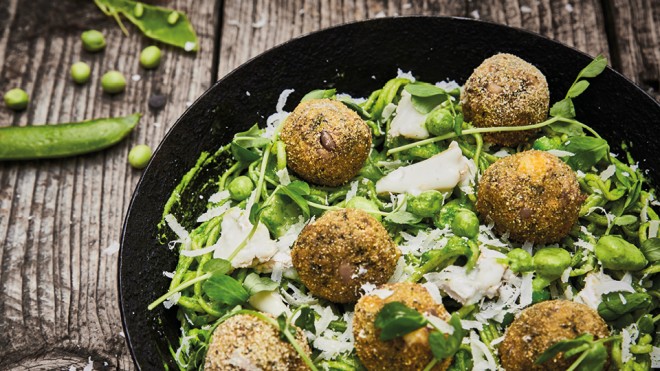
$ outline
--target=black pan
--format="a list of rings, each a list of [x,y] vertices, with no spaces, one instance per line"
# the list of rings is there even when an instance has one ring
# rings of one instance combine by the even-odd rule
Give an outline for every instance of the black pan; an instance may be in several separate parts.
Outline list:
[[[156,227],[161,219],[163,204],[186,171],[193,166],[202,151],[212,151],[229,142],[235,132],[245,130],[256,122],[265,124],[265,117],[273,112],[279,95],[286,87],[295,89],[285,109],[290,111],[305,93],[314,89],[333,87],[356,96],[365,96],[395,76],[398,68],[411,71],[423,81],[439,81],[449,78],[461,84],[484,59],[498,52],[510,52],[536,65],[547,77],[553,102],[561,99],[581,68],[590,63],[591,57],[566,46],[529,32],[490,23],[460,18],[403,17],[354,23],[317,32],[281,45],[244,64],[211,87],[181,117],[163,140],[137,186],[124,225],[119,266],[120,301],[124,330],[135,363],[142,369],[176,368],[169,354],[168,344],[175,346],[180,332],[174,309],[168,311],[161,306],[150,312],[146,306],[167,290],[169,280],[161,273],[174,270],[177,258],[176,253],[159,244]],[[623,140],[632,144],[632,153],[656,185],[660,179],[660,162],[657,157],[660,125],[660,104],[620,74],[609,69],[593,81],[587,92],[575,100],[578,119],[592,126],[616,148]]]

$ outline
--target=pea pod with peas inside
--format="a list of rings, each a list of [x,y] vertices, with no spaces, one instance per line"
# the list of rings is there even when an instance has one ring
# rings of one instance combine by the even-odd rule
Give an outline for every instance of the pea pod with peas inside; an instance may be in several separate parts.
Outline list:
[[[136,113],[132,115],[123,117],[94,119],[76,123],[15,127],[6,127],[0,128],[0,160],[20,160],[67,157],[101,150],[116,144],[129,134],[138,123],[141,115]]]

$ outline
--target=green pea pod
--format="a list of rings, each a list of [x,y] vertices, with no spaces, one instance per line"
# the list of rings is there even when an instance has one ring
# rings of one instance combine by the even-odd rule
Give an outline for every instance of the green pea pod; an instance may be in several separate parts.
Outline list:
[[[117,21],[126,35],[127,32],[120,20],[119,15],[120,14],[127,18],[130,22],[137,26],[144,35],[155,40],[181,48],[187,51],[198,51],[199,43],[193,27],[185,14],[174,10],[130,0],[93,0],[96,4],[106,15],[113,16]],[[135,10],[140,4],[142,9],[137,17]],[[171,15],[178,15],[176,18]]]
[[[6,127],[0,128],[0,160],[22,160],[46,158],[56,158],[72,156],[101,150],[116,144],[129,134],[139,121],[141,114],[134,114],[129,116],[113,118],[103,118],[90,120],[77,123],[16,127]]]

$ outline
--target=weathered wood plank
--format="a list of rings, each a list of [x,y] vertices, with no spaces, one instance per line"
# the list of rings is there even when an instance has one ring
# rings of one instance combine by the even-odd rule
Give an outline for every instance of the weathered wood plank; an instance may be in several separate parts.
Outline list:
[[[123,36],[113,20],[105,17],[91,1],[83,0],[65,2],[0,0],[0,92],[19,85],[31,95],[31,104],[26,112],[16,113],[0,107],[0,125],[21,125],[63,122],[142,112],[144,116],[139,126],[125,142],[103,152],[61,160],[0,163],[0,334],[0,369],[67,369],[71,366],[81,368],[88,364],[90,357],[95,369],[108,368],[129,369],[133,367],[122,333],[118,304],[117,279],[117,253],[104,250],[119,238],[123,217],[140,174],[128,166],[126,158],[129,148],[143,142],[155,148],[175,119],[213,82],[212,70],[218,1],[197,2],[186,0],[158,2],[186,12],[193,23],[200,39],[200,51],[196,56],[164,45],[162,65],[153,72],[139,68],[138,57],[141,48],[153,44],[129,24],[130,37]],[[126,92],[114,97],[103,94],[100,87],[100,76],[109,69],[118,69],[129,79]],[[93,54],[83,51],[79,40],[80,32],[91,27],[105,33],[108,45],[104,52]],[[69,78],[69,67],[79,59],[91,64],[93,77],[87,85],[77,87]],[[162,111],[154,112],[147,107],[148,96],[157,93],[166,94],[169,102]]]
[[[619,58],[617,67],[620,72],[638,84],[658,100],[660,100],[660,2],[653,0],[635,0],[631,1],[617,0],[607,0],[608,11],[612,13],[613,41],[618,51]]]

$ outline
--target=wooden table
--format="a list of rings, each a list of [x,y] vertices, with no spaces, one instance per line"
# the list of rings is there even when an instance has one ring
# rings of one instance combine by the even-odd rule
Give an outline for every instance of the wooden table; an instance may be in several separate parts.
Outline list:
[[[66,122],[143,112],[142,122],[127,140],[103,152],[60,160],[0,163],[0,369],[79,369],[93,362],[94,369],[134,369],[122,331],[117,288],[117,243],[131,194],[141,174],[127,164],[127,153],[134,144],[145,143],[155,148],[176,119],[211,84],[253,56],[294,37],[337,24],[381,16],[434,15],[471,17],[524,28],[560,41],[594,56],[601,53],[608,57],[611,66],[660,99],[660,0],[606,0],[562,1],[538,0],[461,1],[443,0],[327,0],[308,1],[296,0],[195,0],[150,1],[187,12],[200,38],[200,50],[196,55],[164,46],[161,67],[149,72],[138,67],[138,51],[152,43],[131,26],[129,37],[124,37],[112,19],[105,17],[90,0],[0,0],[0,93],[21,86],[32,97],[29,109],[19,114],[0,106],[0,126]],[[122,71],[129,78],[127,92],[113,97],[101,93],[99,76],[110,68]],[[80,33],[92,27],[105,33],[108,46],[102,53],[90,54],[81,50]],[[87,85],[77,86],[68,77],[71,64],[82,59],[92,66],[93,78]],[[168,104],[157,112],[147,107],[148,98],[155,94],[166,94]]]

